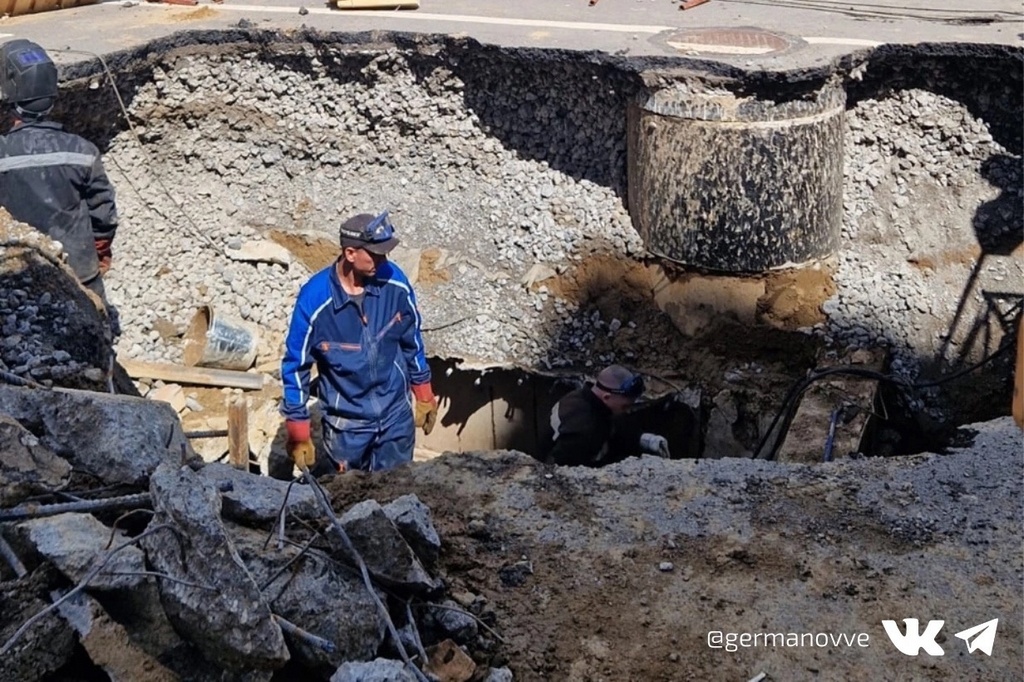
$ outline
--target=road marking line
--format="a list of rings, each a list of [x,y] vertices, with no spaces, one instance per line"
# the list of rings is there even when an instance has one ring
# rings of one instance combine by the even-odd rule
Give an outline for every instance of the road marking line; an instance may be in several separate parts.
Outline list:
[[[866,47],[877,47],[883,45],[884,43],[872,40],[852,38],[834,38],[828,37],[811,36],[801,38],[809,44],[837,45],[861,46]]]
[[[448,14],[436,14],[400,11],[384,12],[379,11],[339,10],[320,7],[307,8],[308,14],[330,15],[340,18],[348,16],[447,22],[566,29],[634,33],[659,33],[675,29],[670,26],[611,24],[584,22],[571,22],[535,19],[524,19]],[[210,9],[267,13],[300,14],[297,7],[245,5],[222,3],[224,4],[209,5]],[[138,6],[169,8],[169,4],[145,2]],[[99,4],[121,5],[119,0],[113,0]]]

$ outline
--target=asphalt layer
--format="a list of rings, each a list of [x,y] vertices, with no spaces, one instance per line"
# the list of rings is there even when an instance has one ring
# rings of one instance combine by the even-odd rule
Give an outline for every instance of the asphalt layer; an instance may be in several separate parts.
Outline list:
[[[230,0],[220,3],[203,0],[193,7],[132,0],[115,0],[94,5],[0,20],[0,40],[28,37],[54,52],[58,61],[78,61],[89,58],[88,53],[109,54],[184,30],[221,29],[251,24],[251,28],[291,30],[303,27],[328,32],[387,31],[465,35],[486,44],[605,52],[625,56],[683,56],[720,61],[747,69],[783,70],[821,66],[840,56],[882,44],[961,43],[1020,46],[1024,31],[1024,10],[1016,0],[981,0],[976,3],[938,3],[921,0],[856,0],[844,3],[833,0],[713,0],[683,12],[673,0],[526,0],[514,3],[474,2],[467,0],[425,0],[417,10],[341,10],[309,0]],[[81,51],[60,55],[62,49]]]

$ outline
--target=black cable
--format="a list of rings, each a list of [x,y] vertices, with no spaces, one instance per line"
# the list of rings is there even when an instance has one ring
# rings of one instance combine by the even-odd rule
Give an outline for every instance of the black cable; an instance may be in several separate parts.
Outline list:
[[[764,459],[773,460],[784,441],[796,412],[796,407],[802,394],[815,382],[830,375],[846,375],[873,379],[898,386],[910,390],[917,390],[936,387],[955,380],[980,368],[996,359],[1015,345],[1017,334],[1013,334],[1009,341],[981,361],[962,370],[933,381],[918,383],[912,383],[894,376],[867,369],[844,366],[831,367],[818,370],[811,370],[807,376],[795,383],[787,394],[779,410],[754,451],[754,458],[758,458],[778,425],[783,418],[778,435]]]
[[[834,6],[818,4],[811,0],[722,0],[738,4],[761,5],[772,7],[784,7],[829,13],[857,18],[922,20],[942,23],[978,21],[988,23],[1001,23],[1015,20],[1000,15],[1019,16],[1015,13],[998,10],[975,10],[972,14],[959,16],[952,15],[938,16],[916,13],[912,11],[886,11],[882,9],[859,9],[854,5]],[[986,11],[994,13],[987,16],[980,13]],[[917,9],[916,12],[927,12],[927,9]]]

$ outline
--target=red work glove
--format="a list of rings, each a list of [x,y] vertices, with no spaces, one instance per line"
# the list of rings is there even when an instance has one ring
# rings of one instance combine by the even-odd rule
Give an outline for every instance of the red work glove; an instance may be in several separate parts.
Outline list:
[[[412,385],[412,391],[416,400],[415,405],[415,426],[423,429],[424,435],[429,435],[434,427],[436,421],[438,409],[438,402],[432,391],[431,383]]]
[[[315,448],[311,439],[310,421],[299,421],[287,420],[285,424],[288,438],[286,448],[288,453],[294,461],[295,465],[301,469],[304,467],[308,469],[313,467],[315,463]]]
[[[100,275],[105,275],[110,268],[112,260],[112,240],[108,239],[95,239],[94,241],[99,263],[99,269]]]

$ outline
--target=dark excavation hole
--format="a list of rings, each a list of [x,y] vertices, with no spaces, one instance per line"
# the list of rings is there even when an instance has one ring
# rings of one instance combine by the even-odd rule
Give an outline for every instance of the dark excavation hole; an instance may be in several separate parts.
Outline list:
[[[290,249],[311,271],[331,261],[338,216],[368,206],[393,206],[408,244],[421,251],[419,292],[436,330],[426,337],[445,411],[436,434],[420,444],[429,452],[506,448],[537,454],[546,449],[546,420],[557,397],[607,364],[619,363],[649,374],[658,391],[631,419],[645,428],[666,430],[679,457],[752,457],[791,387],[812,369],[850,361],[860,350],[870,355],[870,366],[910,382],[931,380],[969,366],[1010,341],[1023,291],[1014,279],[995,287],[985,274],[1017,255],[1021,244],[1020,55],[999,46],[888,46],[841,60],[834,67],[755,75],[693,59],[630,60],[565,52],[500,48],[443,36],[241,31],[181,33],[107,59],[143,145],[140,150],[100,66],[87,60],[69,67],[57,115],[104,148],[125,200],[125,213],[190,243],[190,220],[218,240],[267,236]],[[752,113],[767,105],[803,112],[838,76],[844,79],[846,126],[843,235],[839,256],[810,266],[734,275],[670,263],[652,255],[634,232],[637,209],[627,198],[630,179],[629,112],[640,100],[664,89],[724,94]],[[1008,413],[1008,362],[1000,360],[961,380],[913,396],[888,384],[866,389],[850,408],[849,387],[827,382],[808,391],[789,437],[806,445],[808,461],[820,461],[831,415],[847,433],[837,455],[905,454],[943,447],[962,424]],[[111,276],[111,295],[141,330],[119,350],[174,361],[180,350],[165,338],[154,349],[142,343],[159,316],[176,323],[197,303],[215,301],[228,312],[248,314],[269,335],[259,361],[279,358],[287,312],[302,278],[269,268],[243,282],[200,281],[192,273],[210,267],[239,277],[237,264],[201,260],[196,245],[133,244],[133,217],[123,230],[123,281]],[[187,221],[164,189],[185,186],[201,191],[183,206],[193,216]],[[943,152],[925,160],[911,142],[923,127]],[[955,209],[955,228],[922,241],[927,226]],[[904,279],[898,294],[877,288],[873,279],[895,273]],[[935,286],[946,286],[956,301],[918,301]],[[552,274],[523,285],[523,275],[537,264]],[[851,271],[849,252],[872,263]],[[154,287],[174,293],[153,299]]]

